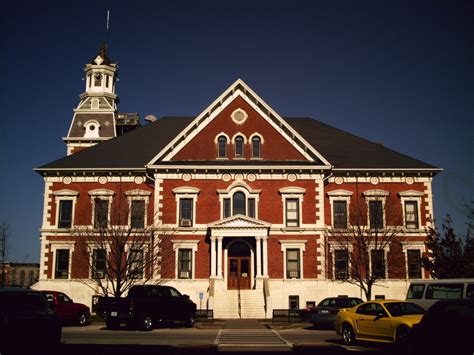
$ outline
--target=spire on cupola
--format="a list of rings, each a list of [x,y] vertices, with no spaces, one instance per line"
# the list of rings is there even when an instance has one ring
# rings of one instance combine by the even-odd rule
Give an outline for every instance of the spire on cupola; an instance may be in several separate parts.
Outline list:
[[[118,66],[107,54],[107,44],[102,42],[98,54],[84,67],[85,77],[85,90],[80,96],[80,101],[78,105],[74,110],[74,114],[70,128],[67,137],[63,138],[67,145],[67,151],[68,155],[101,142],[122,134],[139,126],[139,121],[138,114],[134,113],[130,114],[117,113],[118,97],[115,92],[115,86],[118,79]]]

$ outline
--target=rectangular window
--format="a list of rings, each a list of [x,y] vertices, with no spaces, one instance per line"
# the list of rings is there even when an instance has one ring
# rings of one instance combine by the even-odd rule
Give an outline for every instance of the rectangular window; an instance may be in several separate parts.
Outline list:
[[[289,298],[289,309],[292,310],[299,310],[299,296],[297,295],[290,295]]]
[[[58,224],[58,228],[71,228],[72,222],[72,213],[73,201],[71,200],[63,200],[59,201],[59,209]]]
[[[346,229],[347,227],[347,202],[345,201],[334,201],[333,204],[333,220],[334,228],[341,229]]]
[[[431,284],[427,286],[426,294],[425,299],[461,299],[463,295],[463,284],[452,284],[446,283],[448,284]]]
[[[335,250],[334,252],[335,264],[335,279],[343,280],[344,279],[348,279],[349,275],[348,271],[349,259],[348,250]]]
[[[70,253],[69,249],[57,249],[56,252],[55,279],[67,279],[69,276],[69,261]]]
[[[192,277],[192,249],[179,249],[178,252],[178,278],[181,279],[191,279]]]
[[[185,198],[183,198],[179,200],[179,215],[180,221],[179,225],[182,227],[190,227],[194,224],[192,224],[193,218],[193,199]]]
[[[224,218],[232,216],[231,215],[231,200],[229,198],[225,198],[223,201],[223,216]]]
[[[385,251],[381,249],[376,249],[378,250],[372,250],[371,253],[371,261],[372,275],[377,278],[382,279],[386,278],[385,277]]]
[[[421,255],[420,250],[407,250],[408,277],[411,278],[421,278]]]
[[[129,259],[128,263],[129,267],[129,277],[135,279],[142,279],[143,277],[143,251],[141,250],[130,250],[129,253]]]
[[[411,284],[408,291],[406,299],[422,299],[425,286],[426,285],[418,284]]]
[[[106,228],[108,225],[108,214],[109,200],[95,199],[95,206],[94,227],[97,228]]]
[[[298,227],[299,225],[299,200],[297,199],[286,199],[286,226],[289,227]]]
[[[382,229],[383,227],[383,208],[382,201],[369,201],[369,208],[370,224],[370,228],[373,229]]]
[[[131,228],[144,228],[145,226],[145,201],[143,200],[132,200],[131,205]]]
[[[95,279],[101,279],[105,278],[106,274],[106,250],[104,249],[95,249],[94,251],[93,249],[92,271],[92,278]]]
[[[288,279],[293,278],[300,278],[300,250],[298,249],[287,249],[286,254],[286,259],[287,257],[286,264],[287,277]]]
[[[405,204],[405,227],[408,229],[418,229],[419,227],[418,214],[418,209],[417,202],[415,201],[406,201]]]
[[[255,205],[256,205],[255,200],[254,198],[249,198],[248,201],[248,216],[254,218],[256,217],[255,208],[256,208]]]

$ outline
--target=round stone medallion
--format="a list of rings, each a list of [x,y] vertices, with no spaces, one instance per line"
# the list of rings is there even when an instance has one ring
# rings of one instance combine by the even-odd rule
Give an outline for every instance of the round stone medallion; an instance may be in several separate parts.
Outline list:
[[[340,176],[337,177],[336,176],[334,180],[337,185],[339,185],[343,184],[344,180],[344,178]]]
[[[63,178],[63,183],[67,185],[72,183],[72,178],[69,176],[67,176]]]
[[[141,176],[137,176],[134,178],[134,182],[137,184],[142,184],[144,182],[144,178]]]
[[[248,174],[247,176],[247,180],[251,182],[255,181],[256,179],[256,175],[254,174]]]
[[[405,180],[406,184],[411,185],[415,182],[415,179],[412,177],[406,177]]]
[[[287,179],[288,181],[293,182],[297,180],[297,178],[296,174],[288,174]]]
[[[106,184],[108,180],[106,176],[100,176],[98,180],[99,183],[102,184]]]
[[[182,179],[185,181],[190,181],[192,178],[191,174],[187,173],[186,173],[182,175]]]
[[[231,175],[226,173],[227,174],[223,174],[222,177],[223,181],[227,182],[231,180]]]

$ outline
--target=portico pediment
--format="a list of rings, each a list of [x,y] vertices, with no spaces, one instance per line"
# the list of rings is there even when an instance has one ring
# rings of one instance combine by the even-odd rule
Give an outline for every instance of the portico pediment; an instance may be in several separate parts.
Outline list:
[[[235,215],[210,223],[208,226],[211,232],[211,237],[267,237],[269,228],[270,228],[271,224],[257,219],[242,215]]]
[[[270,227],[270,223],[262,221],[257,219],[242,215],[235,215],[211,223],[208,225],[211,230],[218,229],[265,229]]]

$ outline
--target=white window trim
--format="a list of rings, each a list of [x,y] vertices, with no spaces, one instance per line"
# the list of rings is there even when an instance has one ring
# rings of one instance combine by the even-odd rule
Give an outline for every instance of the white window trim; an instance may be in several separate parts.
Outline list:
[[[368,256],[369,258],[369,272],[371,276],[372,274],[372,251],[375,250],[383,250],[384,254],[384,278],[382,279],[387,280],[388,278],[388,264],[387,255],[389,251],[390,247],[389,245],[386,245],[382,248],[377,248],[369,246],[367,249],[369,254]]]
[[[136,190],[130,190],[125,192],[126,197],[127,195],[129,209],[128,220],[128,228],[131,228],[131,222],[132,202],[135,201],[145,201],[144,212],[144,227],[143,229],[147,228],[148,224],[148,216],[149,198],[152,192],[148,191],[139,189],[134,189]]]
[[[84,133],[84,138],[99,138],[100,136],[99,131],[101,126],[100,125],[98,121],[94,120],[88,120],[84,125],[85,132]],[[92,109],[98,109],[99,107],[99,99],[97,99],[97,108],[92,107],[95,99],[91,99],[91,105]],[[89,127],[91,126],[93,125],[95,126],[95,130],[91,131]]]
[[[61,242],[56,242],[52,244],[51,243],[50,252],[51,252],[53,256],[52,265],[52,271],[51,276],[52,276],[51,280],[64,280],[71,279],[72,261],[72,254],[73,254],[76,242],[74,241],[63,241]],[[66,279],[56,279],[55,275],[56,271],[56,251],[60,249],[65,249],[69,250],[69,257],[68,274],[68,278]]]
[[[263,159],[263,155],[262,153],[264,141],[263,137],[260,133],[256,132],[254,132],[254,133],[250,135],[248,142],[250,147],[250,158],[254,160],[261,160]],[[256,158],[253,154],[253,138],[256,137],[260,138],[260,155],[257,157]]]
[[[288,280],[301,280],[305,278],[303,273],[304,267],[303,258],[303,254],[305,250],[305,246],[308,240],[280,240],[281,248],[282,253],[283,251],[283,279]],[[287,278],[287,268],[286,266],[287,262],[287,249],[299,249],[300,267],[300,278],[295,279]]]
[[[248,141],[246,137],[243,133],[239,132],[235,134],[234,134],[232,138],[231,142],[234,148],[233,151],[234,149],[233,159],[237,160],[241,159],[245,159],[245,152],[246,146]],[[242,150],[242,154],[241,156],[237,156],[236,153],[236,141],[235,141],[237,137],[239,137],[243,138]]]
[[[149,245],[146,243],[143,244],[141,249],[136,248],[132,250],[133,243],[127,243],[125,246],[125,251],[127,254],[127,259],[128,259],[130,251],[135,250],[142,251],[143,255],[143,263],[142,267],[143,267],[142,273],[142,277],[141,279],[139,278],[133,280],[143,280],[147,279],[146,274],[146,269],[147,261],[146,263],[147,254],[149,251]],[[151,270],[151,275],[153,275],[154,271],[155,270]],[[148,277],[151,278],[152,276]],[[154,265],[151,266],[154,267]]]
[[[91,225],[95,228],[94,224],[95,220],[95,199],[98,198],[101,200],[108,201],[108,210],[107,223],[107,227],[110,227],[111,223],[111,209],[113,197],[115,194],[115,192],[111,190],[103,189],[97,189],[89,191],[89,195],[91,199],[92,209],[92,214]]]
[[[229,159],[229,145],[231,144],[231,140],[229,136],[225,133],[224,132],[220,132],[215,136],[214,141],[216,149],[217,157],[216,159],[219,160],[225,160]],[[226,153],[224,157],[220,157],[219,154],[219,144],[218,140],[220,136],[224,136],[227,140],[226,147]]]
[[[72,228],[74,225],[75,209],[79,192],[65,189],[53,192],[53,194],[55,197],[56,210],[55,223],[55,227],[59,229],[64,230]],[[61,228],[57,225],[59,224],[60,201],[64,201],[67,200],[71,200],[72,202],[72,206],[71,227],[69,228]]]
[[[244,145],[248,143],[248,141],[245,135],[241,132],[238,132],[236,133],[232,136],[231,143],[235,145],[235,139],[240,136],[241,137],[243,138],[243,143]]]
[[[383,222],[382,228],[386,228],[387,227],[386,220],[386,216],[385,209],[387,197],[389,194],[389,192],[384,190],[376,189],[372,189],[363,192],[367,206],[367,227],[371,229],[372,230],[371,226],[370,225],[370,201],[381,201],[382,203],[382,224]]]
[[[346,201],[346,209],[347,227],[351,226],[350,225],[350,213],[349,215],[350,209],[351,197],[353,194],[353,192],[346,190],[338,189],[340,190],[335,190],[327,192],[329,199],[331,210],[331,225],[334,229],[334,201]]]
[[[251,198],[255,199],[255,217],[252,218],[258,219],[258,211],[259,197],[261,190],[254,190],[248,185],[244,182],[236,182],[232,184],[225,190],[221,189],[217,190],[218,195],[219,193],[220,211],[220,218],[223,219],[224,217],[224,199],[228,198],[231,202],[231,207],[230,205],[231,211],[230,216],[233,216],[233,196],[236,192],[240,192],[244,193],[246,200],[246,212],[248,216],[248,199]]]
[[[192,199],[193,208],[192,213],[192,227],[196,227],[196,208],[198,197],[199,192],[200,194],[200,189],[195,187],[187,186],[183,186],[181,187],[175,188],[171,191],[175,194],[176,208],[176,225],[180,228],[190,228],[188,227],[180,227],[180,199]]]
[[[413,231],[411,232],[416,232],[425,231],[422,227],[421,212],[421,204],[424,193],[419,191],[410,190],[399,192],[399,194],[402,206],[403,222],[403,228],[408,232]],[[406,228],[406,223],[405,202],[417,202],[418,228]]]
[[[89,266],[90,264],[89,271],[89,279],[93,279],[92,271],[93,263],[93,252],[96,250],[106,250],[106,256],[107,260],[111,251],[111,248],[109,244],[105,245],[99,245],[96,243],[92,242],[88,242],[87,245],[88,245],[89,257]],[[106,269],[108,265],[106,261]]]
[[[195,278],[195,267],[196,253],[198,248],[199,240],[172,240],[173,248],[175,252],[175,280],[180,281],[184,281],[192,279],[193,281]],[[178,261],[179,254],[178,249],[192,249],[192,274],[190,279],[180,279],[178,276],[178,267],[179,259]]]
[[[332,280],[337,281],[345,282],[344,280],[340,279],[336,279],[335,274],[335,251],[338,250],[347,250],[348,252],[348,279],[351,279],[351,255],[353,251],[353,246],[354,245],[350,244],[346,246],[334,244],[329,243],[329,251],[332,255],[332,276],[333,274]]]
[[[300,228],[303,226],[302,219],[303,212],[302,209],[302,205],[305,192],[306,194],[306,189],[301,187],[293,186],[287,186],[289,187],[280,188],[279,191],[280,192],[283,205],[283,224],[284,228],[290,229],[295,228]],[[297,199],[299,204],[298,223],[298,227],[292,226],[287,226],[287,199]]]
[[[407,250],[419,250],[420,252],[420,257],[423,257],[423,253],[426,251],[426,247],[424,243],[425,242],[405,242],[401,242],[402,246],[402,250],[405,256],[406,278],[408,280],[416,280],[414,279],[410,279],[408,273],[408,255]],[[421,279],[425,279],[424,275],[425,271],[425,270],[422,263],[421,266]]]

